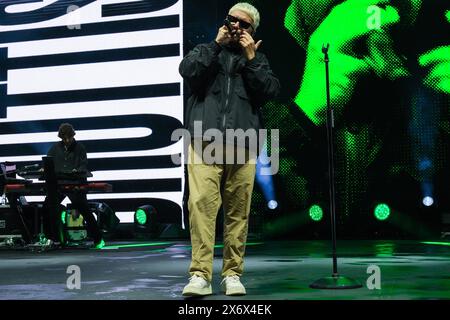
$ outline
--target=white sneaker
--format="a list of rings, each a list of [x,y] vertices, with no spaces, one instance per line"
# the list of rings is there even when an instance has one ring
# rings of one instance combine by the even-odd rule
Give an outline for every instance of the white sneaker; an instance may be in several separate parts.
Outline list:
[[[45,239],[45,240],[41,242],[42,247],[44,247],[48,248],[53,246],[54,245],[54,241],[50,239]]]
[[[231,276],[227,276],[222,280],[221,284],[223,292],[227,295],[245,295],[246,293],[245,287],[244,287],[240,281],[240,280],[239,276],[235,275]]]
[[[212,293],[212,288],[210,282],[207,281],[203,278],[199,276],[195,275],[194,275],[189,279],[189,283],[184,287],[182,294],[184,296],[196,296],[211,295]]]

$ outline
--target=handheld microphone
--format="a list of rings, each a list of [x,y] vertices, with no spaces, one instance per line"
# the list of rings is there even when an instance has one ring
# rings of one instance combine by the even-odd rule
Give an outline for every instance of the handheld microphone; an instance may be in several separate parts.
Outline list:
[[[227,19],[224,20],[224,25],[225,25],[230,33],[233,33],[233,31],[230,21]]]

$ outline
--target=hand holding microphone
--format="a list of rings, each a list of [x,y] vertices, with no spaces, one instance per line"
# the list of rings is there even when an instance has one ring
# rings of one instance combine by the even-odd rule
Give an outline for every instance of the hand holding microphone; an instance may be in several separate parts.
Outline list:
[[[253,38],[248,32],[244,30],[240,36],[239,42],[242,48],[243,48],[244,54],[247,59],[247,60],[251,60],[256,56],[256,52],[260,46],[263,40],[259,40],[256,44]]]
[[[215,40],[218,44],[223,45],[229,44],[232,40],[237,41],[238,41],[241,34],[241,30],[232,26],[230,21],[227,19],[224,20],[224,25],[220,28],[216,38]]]
[[[233,34],[233,29],[231,25],[231,22],[227,19],[225,19],[224,22],[224,24],[227,28],[230,34]]]

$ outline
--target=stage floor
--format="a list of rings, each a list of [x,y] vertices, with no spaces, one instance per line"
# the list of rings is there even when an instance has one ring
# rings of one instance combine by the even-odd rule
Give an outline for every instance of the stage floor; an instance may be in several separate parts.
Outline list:
[[[426,243],[419,241],[338,241],[338,270],[340,274],[358,280],[363,288],[339,290],[309,288],[310,284],[319,278],[331,276],[332,268],[330,241],[290,241],[248,242],[245,263],[245,273],[242,280],[247,289],[247,296],[228,297],[220,292],[221,246],[216,247],[214,266],[213,295],[202,298],[208,300],[370,300],[450,299],[450,243]],[[190,247],[188,241],[150,241],[146,242],[109,242],[103,250],[93,250],[76,248],[62,249],[38,253],[25,250],[0,249],[0,300],[182,300],[181,292],[188,279],[187,271],[190,260]],[[80,289],[69,289],[67,283],[76,285],[73,272],[67,273],[68,267],[74,265],[80,268]],[[377,275],[368,266],[379,266],[380,289],[375,288]]]

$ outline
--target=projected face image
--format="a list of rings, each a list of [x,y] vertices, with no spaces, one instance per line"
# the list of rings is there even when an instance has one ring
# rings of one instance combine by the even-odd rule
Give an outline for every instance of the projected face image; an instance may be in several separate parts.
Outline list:
[[[326,115],[327,109],[326,80],[323,45],[329,44],[330,103],[334,108],[334,145],[337,212],[352,233],[363,225],[356,220],[374,218],[377,204],[384,203],[408,215],[424,205],[422,199],[439,199],[441,208],[450,206],[444,181],[450,171],[448,163],[450,133],[448,99],[450,95],[450,12],[450,1],[391,0],[291,0],[286,2],[281,20],[288,44],[284,49],[296,53],[290,55],[290,66],[301,65],[295,73],[293,67],[282,69],[281,83],[292,85],[282,103],[272,102],[264,110],[269,126],[280,129],[280,172],[277,192],[281,194],[279,202],[292,211],[307,210],[318,204],[325,209],[328,198]]]
[[[428,86],[429,86],[448,95],[450,94],[450,45],[443,45],[435,48],[420,56],[419,61],[420,66],[427,69],[428,73],[423,82]],[[447,10],[445,16],[448,23],[450,24],[450,10]]]
[[[441,93],[450,94],[449,75],[449,50],[448,39],[442,31],[449,30],[450,22],[449,5],[448,1],[438,1],[431,7],[420,1],[351,0],[343,1],[314,1],[294,0],[286,12],[285,26],[298,42],[307,52],[307,57],[304,74],[295,101],[315,125],[323,125],[325,120],[325,81],[316,81],[323,76],[323,55],[321,51],[323,43],[330,43],[330,59],[333,59],[333,71],[330,75],[331,102],[335,104],[339,112],[352,98],[356,84],[365,78],[372,76],[392,81],[418,73],[423,73],[423,84]],[[406,41],[404,35],[413,33],[415,36],[412,41]]]

